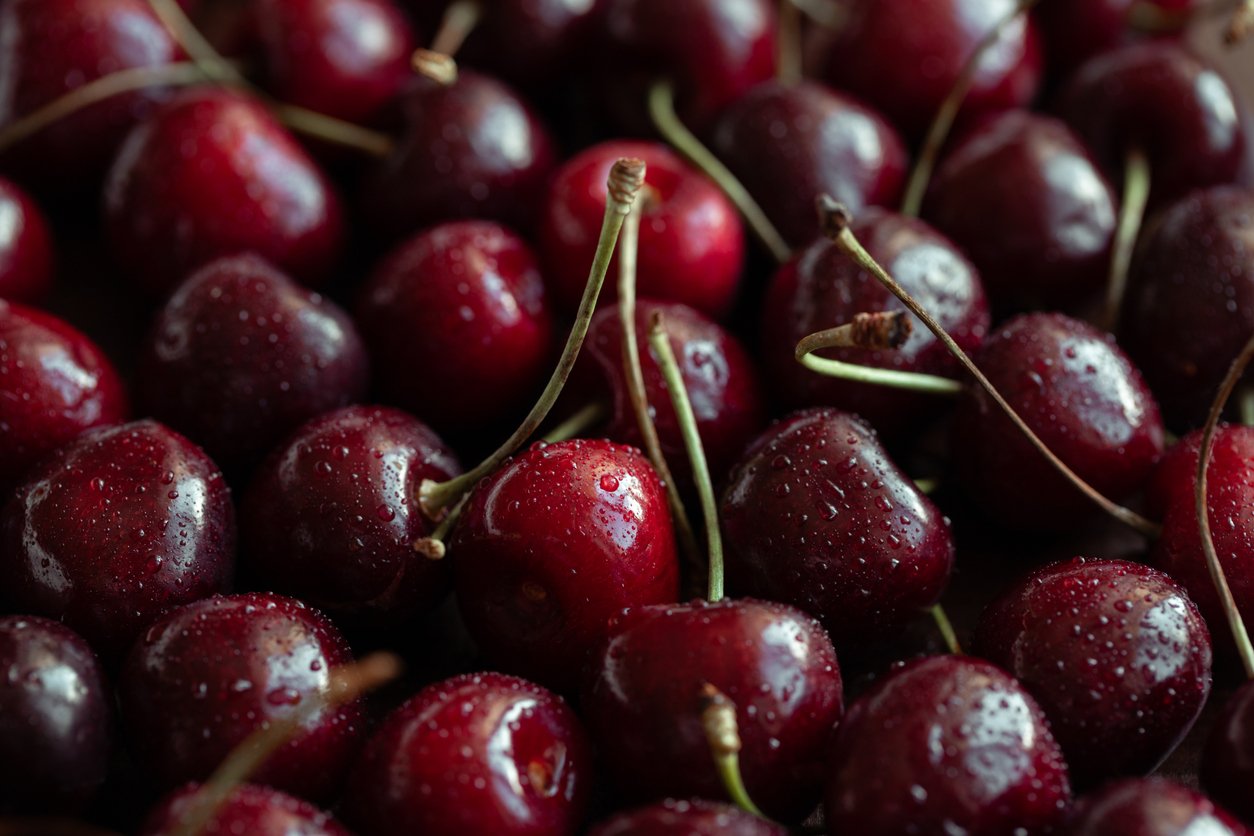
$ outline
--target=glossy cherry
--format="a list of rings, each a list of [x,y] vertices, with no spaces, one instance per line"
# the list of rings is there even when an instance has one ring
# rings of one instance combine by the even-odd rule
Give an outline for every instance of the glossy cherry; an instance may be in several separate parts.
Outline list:
[[[430,560],[414,552],[413,542],[431,533],[432,525],[413,501],[422,479],[444,480],[462,471],[453,453],[429,428],[406,413],[384,407],[354,406],[324,414],[299,427],[260,467],[241,504],[241,546],[248,567],[266,587],[296,596],[336,615],[393,622],[419,613],[440,602],[450,582],[450,562]]]
[[[65,626],[36,616],[0,616],[0,669],[6,673],[0,680],[0,813],[63,813],[78,809],[95,795],[106,778],[112,744],[112,698],[97,659],[84,640]]]
[[[893,632],[937,602],[953,567],[955,545],[948,520],[887,455],[871,427],[859,417],[832,409],[813,409],[793,414],[777,423],[756,439],[734,470],[722,499],[721,512],[731,587],[749,594],[792,604],[820,619],[838,646],[861,644]]]
[[[1014,109],[990,118],[971,130],[945,154],[930,183],[921,215],[960,247],[974,263],[994,304],[1002,308],[1039,307],[1041,303],[1074,307],[1094,291],[1103,287],[1109,270],[1118,199],[1088,150],[1074,133],[1059,119]]]
[[[1068,833],[1074,836],[1184,836],[1195,833],[1204,833],[1210,836],[1248,836],[1252,832],[1235,818],[1199,792],[1162,778],[1152,777],[1115,782],[1081,801],[1077,807]]]
[[[1207,739],[1200,763],[1200,778],[1203,788],[1220,803],[1249,823],[1254,823],[1254,802],[1248,790],[1254,781],[1254,682],[1248,682],[1229,698]]]
[[[376,373],[376,388],[385,399],[415,413],[441,431],[467,435],[526,409],[551,372],[554,329],[552,312],[536,259],[526,242],[506,228],[489,221],[459,221],[427,229],[401,244],[385,258],[363,289],[354,314],[366,339]]]
[[[194,269],[215,258],[250,250],[306,284],[325,280],[338,258],[342,235],[341,203],[331,186],[297,142],[258,100],[225,87],[188,90],[163,106],[128,136],[110,171],[105,192],[105,218],[108,235],[118,260],[148,292],[165,294]]]
[[[32,199],[15,184],[0,177],[0,298],[18,302],[35,302],[45,295],[52,284],[54,261],[51,235],[42,212]]]
[[[1137,16],[1153,12],[1155,26],[1174,21],[1182,30],[1189,22],[1189,15],[1203,5],[1201,0],[1057,0],[1033,10],[1045,42],[1051,73],[1063,78],[1086,60],[1138,38]]]
[[[590,746],[576,716],[559,696],[525,680],[494,673],[462,675],[427,687],[388,716],[367,744],[353,768],[346,799],[347,816],[364,832],[379,836],[402,836],[413,833],[526,834],[575,834],[579,829],[588,805],[593,766]]]
[[[1039,568],[993,602],[982,616],[974,639],[977,652],[1016,676],[1040,704],[1067,758],[1075,785],[1087,788],[1111,777],[1148,772],[1156,766],[1188,732],[1210,693],[1212,645],[1206,624],[1182,588],[1162,572],[1128,561],[1076,559]]]
[[[449,545],[459,606],[472,635],[490,661],[556,689],[568,692],[577,682],[582,665],[607,637],[611,618],[627,607],[676,601],[678,594],[678,565],[671,518],[663,486],[645,456],[637,449],[602,441],[576,440],[530,447],[479,484],[469,499]]]
[[[40,311],[0,300],[0,488],[6,495],[34,463],[89,429],[123,421],[129,409],[121,380],[107,357],[88,337],[61,320]]]
[[[246,784],[235,788],[200,832],[207,836],[232,836],[245,833],[251,836],[351,836],[348,830],[331,815],[305,801],[265,786]],[[148,815],[139,836],[175,836],[182,831],[186,818],[194,810],[201,786],[189,785],[166,796]]]
[[[641,213],[638,254],[638,293],[644,297],[684,303],[714,318],[726,313],[735,299],[744,259],[744,237],[737,211],[719,189],[666,147],[655,143],[617,141],[604,143],[582,151],[557,170],[545,202],[540,227],[540,242],[548,280],[556,302],[569,312],[577,308],[587,280],[607,199],[604,183],[616,159],[627,157],[641,158],[646,164],[644,196],[640,199]],[[600,298],[613,299],[615,282],[610,280]],[[617,257],[610,268],[609,277],[617,276]]]
[[[172,608],[224,590],[231,580],[235,545],[235,522],[229,491],[220,471],[198,446],[161,424],[147,420],[96,430],[64,446],[33,468],[4,509],[0,569],[0,593],[11,609],[58,618],[82,634],[102,657],[113,659],[147,626]]]
[[[908,162],[907,152],[898,131],[876,112],[855,99],[808,80],[791,84],[769,81],[756,86],[722,110],[710,134],[710,147],[752,194],[784,238],[795,248],[808,244],[819,233],[811,198],[820,194],[830,194],[857,214],[865,205],[895,206],[901,198]]]
[[[250,593],[208,598],[179,608],[149,627],[134,645],[119,676],[118,687],[122,717],[132,751],[153,782],[165,788],[207,778],[227,754],[253,732],[297,711],[303,701],[327,692],[333,667],[353,662],[349,646],[329,619],[299,601],[272,593]],[[276,751],[251,775],[251,780],[308,798],[321,799],[334,794],[366,729],[362,703],[350,702],[333,709],[322,708],[306,721],[295,737]]]
[[[228,470],[252,465],[289,432],[308,419],[361,399],[368,385],[368,363],[364,346],[349,316],[331,301],[298,285],[257,255],[248,254],[211,261],[178,286],[157,316],[144,347],[137,376],[138,398],[151,414],[199,442]]]
[[[789,830],[777,824],[746,812],[728,804],[697,799],[686,801],[668,800],[615,815],[594,826],[589,832],[589,836],[785,836]]]

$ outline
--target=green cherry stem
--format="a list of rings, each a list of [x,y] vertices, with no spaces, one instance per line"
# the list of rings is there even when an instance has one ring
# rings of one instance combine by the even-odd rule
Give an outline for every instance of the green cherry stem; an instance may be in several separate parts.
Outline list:
[[[790,85],[795,84],[801,80],[803,75],[802,58],[802,36],[801,21],[802,13],[794,0],[779,0],[779,6],[777,32],[777,79],[781,84]]]
[[[604,402],[596,401],[586,405],[563,421],[555,426],[540,438],[547,443],[554,443],[571,439],[576,437],[606,420],[609,416],[610,412],[608,405]]]
[[[458,52],[466,39],[481,20],[484,10],[482,0],[456,0],[446,8],[430,47],[431,51],[451,56]]]
[[[1107,292],[1101,323],[1104,330],[1113,331],[1117,324],[1125,293],[1130,263],[1137,238],[1142,225],[1150,191],[1151,174],[1148,160],[1144,152],[1138,148],[1130,148],[1126,155],[1123,190],[1117,226],[1113,244],[1107,284]]]
[[[1241,392],[1239,396],[1240,410],[1240,418],[1243,425],[1248,426],[1254,426],[1254,386],[1247,386]]]
[[[937,603],[928,610],[949,652],[954,655],[961,655],[963,651],[951,622],[941,604]]]
[[[712,684],[707,683],[703,686],[701,719],[713,760],[726,792],[732,801],[743,810],[764,819],[768,818],[751,799],[744,784],[739,765],[739,753],[742,747],[734,703]]]

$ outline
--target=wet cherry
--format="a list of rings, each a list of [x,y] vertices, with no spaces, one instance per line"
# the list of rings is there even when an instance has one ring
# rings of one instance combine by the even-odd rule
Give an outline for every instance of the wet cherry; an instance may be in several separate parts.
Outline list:
[[[18,302],[36,302],[46,294],[53,281],[53,256],[51,234],[43,214],[34,201],[13,182],[0,178],[0,298]]]
[[[214,815],[199,832],[207,836],[228,836],[245,833],[256,836],[350,836],[349,832],[333,816],[302,800],[265,786],[245,784],[234,789]],[[190,785],[166,796],[148,815],[139,836],[176,836],[185,825],[187,817],[195,810],[201,786]]]
[[[1075,836],[1183,836],[1194,833],[1204,833],[1215,836],[1249,836],[1251,831],[1201,793],[1165,779],[1151,777],[1117,782],[1082,800],[1075,811],[1069,832]]]

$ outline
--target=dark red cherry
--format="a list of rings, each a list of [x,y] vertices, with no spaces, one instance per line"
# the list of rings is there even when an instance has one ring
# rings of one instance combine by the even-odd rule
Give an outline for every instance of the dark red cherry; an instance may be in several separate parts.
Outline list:
[[[142,287],[155,294],[165,294],[194,269],[215,258],[251,250],[302,282],[313,284],[326,278],[337,261],[343,233],[340,200],[304,150],[259,101],[239,92],[219,87],[186,91],[162,107],[128,136],[109,174],[105,192],[105,221],[115,256]]]
[[[480,218],[499,221],[519,230],[533,229],[558,153],[553,139],[529,104],[501,81],[463,69],[454,84],[446,86],[420,77],[401,98],[407,127],[394,152],[376,166],[365,180],[360,197],[362,211],[380,236],[399,238],[444,221]]]
[[[644,297],[683,303],[715,318],[726,313],[735,299],[744,259],[744,233],[735,208],[713,183],[688,165],[666,147],[655,143],[616,141],[593,146],[572,158],[557,171],[545,202],[540,227],[540,242],[548,279],[556,302],[568,311],[576,310],[588,278],[607,199],[605,182],[616,159],[627,157],[642,159],[646,164],[644,196],[640,199],[641,213],[638,255],[638,293]],[[601,299],[610,300],[616,296],[617,261],[615,257]]]
[[[138,399],[154,415],[200,443],[229,471],[255,463],[285,435],[306,420],[361,399],[368,385],[368,364],[363,343],[348,315],[332,302],[296,284],[257,255],[247,254],[210,261],[180,285],[158,314],[143,351],[137,376]]]
[[[582,665],[607,637],[610,619],[627,607],[676,601],[678,594],[678,565],[671,517],[663,486],[642,452],[604,441],[574,440],[529,448],[477,485],[456,527],[450,549],[460,610],[480,650],[493,662],[559,690],[568,691],[577,683]]]
[[[884,451],[872,428],[860,417],[830,409],[815,409],[793,414],[772,426],[753,443],[733,472],[722,500],[721,511],[731,587],[752,595],[793,604],[821,620],[837,645],[843,647],[885,638],[937,602],[946,585],[954,562],[955,546],[949,522]]]
[[[235,788],[212,817],[198,832],[208,836],[234,836],[239,833],[254,836],[352,836],[332,815],[307,802],[265,786],[245,784]],[[165,796],[149,814],[140,832],[141,836],[175,836],[183,832],[188,816],[192,815],[201,789],[201,785],[190,785]]]
[[[1254,822],[1254,800],[1249,791],[1254,784],[1254,681],[1245,684],[1227,700],[1205,743],[1200,764],[1200,777],[1203,788],[1220,803],[1248,822]]]
[[[1117,501],[1142,488],[1164,446],[1164,430],[1157,406],[1139,373],[1108,334],[1084,322],[1058,314],[1031,313],[1013,319],[994,332],[975,356],[976,365],[1053,453],[1102,494]],[[960,403],[953,422],[952,449],[964,451],[954,459],[958,476],[968,493],[996,522],[1012,528],[1048,531],[1070,530],[1077,518],[1096,511],[1092,502],[1060,474],[983,391],[972,388]]]
[[[353,406],[325,414],[301,426],[262,464],[241,504],[241,546],[249,568],[266,587],[294,595],[334,614],[396,621],[426,610],[441,600],[449,584],[449,561],[433,561],[414,552],[413,544],[434,528],[413,500],[423,479],[444,480],[462,472],[455,456],[429,428],[406,413],[383,407]]]
[[[228,487],[219,470],[200,448],[161,424],[148,420],[93,431],[63,447],[33,468],[4,509],[0,555],[0,593],[11,609],[60,619],[83,635],[97,652],[109,659],[118,656],[142,630],[170,609],[226,589],[231,579],[235,545],[235,521]]]
[[[128,741],[135,756],[154,783],[166,788],[207,778],[228,753],[255,731],[294,714],[304,702],[328,691],[333,667],[353,662],[349,646],[329,619],[299,601],[269,592],[210,597],[177,609],[149,627],[132,648],[118,679],[119,699]],[[303,724],[296,736],[276,751],[251,775],[251,780],[308,798],[321,799],[334,794],[366,729],[362,703],[350,702],[333,709],[321,708]]]
[[[1071,800],[1066,762],[1036,701],[1014,678],[985,661],[950,655],[918,659],[892,671],[852,704],[838,732],[829,767],[825,800],[826,824],[836,833],[944,833],[991,834],[1051,832],[1063,819]]]
[[[379,836],[403,836],[414,833],[551,834],[558,836],[577,833],[587,810],[593,768],[590,746],[576,716],[559,696],[525,680],[494,673],[462,675],[427,687],[389,715],[367,744],[353,768],[346,800],[347,815],[363,832]]]
[[[611,628],[607,642],[589,667],[583,702],[585,721],[617,786],[630,798],[686,797],[725,798],[725,792],[714,765],[702,720],[703,686],[711,684],[735,704],[741,741],[740,766],[749,796],[771,816],[794,822],[803,819],[817,803],[823,767],[833,730],[843,714],[842,682],[832,644],[816,620],[787,605],[771,602],[725,599],[717,603],[704,602],[635,608],[624,613]]]
[[[498,224],[485,221],[459,221],[427,229],[398,246],[375,271],[363,290],[355,311],[376,370],[376,388],[385,399],[409,410],[442,431],[462,435],[480,431],[502,418],[525,410],[550,374],[554,326],[550,305],[533,251],[519,236]]]
[[[995,601],[982,616],[974,639],[977,652],[1016,676],[1039,702],[1065,754],[1076,786],[1088,787],[1114,776],[1145,773],[1153,769],[1188,732],[1206,700],[1211,684],[1211,639],[1204,621],[1182,588],[1162,572],[1128,561],[1077,558],[1037,569]]]
[[[484,7],[484,13],[458,54],[458,58],[472,66],[481,67],[528,90],[541,91],[548,85],[585,70],[590,62],[589,43],[599,0],[500,0]],[[423,0],[417,0],[416,5],[424,5]]]
[[[728,804],[697,799],[682,801],[668,800],[633,810],[619,813],[601,822],[589,831],[589,836],[786,836],[788,830],[778,824],[748,813]]]
[[[0,177],[0,298],[20,302],[36,302],[46,294],[53,281],[53,256],[51,235],[43,214],[33,200],[14,183]]]
[[[1015,7],[1015,0],[856,0],[848,4],[848,16],[829,50],[825,76],[834,87],[848,92],[876,108],[911,139],[922,136],[981,40]],[[1029,104],[1035,96],[1042,72],[1042,51],[1037,27],[1030,17],[1022,14],[1003,34],[982,59],[970,90],[963,100],[960,113],[964,118]]]
[[[1079,67],[1060,94],[1059,113],[1069,122],[1115,179],[1121,181],[1128,151],[1136,147],[1146,154],[1152,170],[1152,200],[1160,204],[1175,199],[1195,188],[1232,182],[1238,174],[1247,149],[1242,123],[1246,107],[1226,80],[1216,69],[1175,42],[1154,41],[1125,46],[1099,55]]]
[[[0,616],[0,669],[6,673],[0,680],[0,814],[29,813],[64,814],[78,809],[97,793],[107,774],[112,741],[112,698],[95,655],[81,637],[62,625],[39,617]]]
[[[921,215],[958,245],[976,265],[991,299],[1001,308],[1038,307],[1043,304],[1076,306],[1106,282],[1116,222],[1117,198],[1089,152],[1074,133],[1059,119],[1015,109],[988,119],[964,135],[945,155],[931,180]]]
[[[0,300],[0,491],[8,492],[34,463],[89,429],[123,421],[129,409],[121,380],[103,352],[83,334],[52,315]]]
[[[1235,818],[1199,792],[1162,778],[1150,777],[1115,782],[1082,800],[1076,810],[1068,833],[1072,836],[1188,836],[1205,833],[1209,836],[1248,836],[1252,832]]]
[[[1190,20],[1189,15],[1202,5],[1201,0],[1053,0],[1046,5],[1033,9],[1033,14],[1039,24],[1048,54],[1051,74],[1064,77],[1086,60],[1130,41],[1140,34],[1138,17],[1149,18],[1159,34],[1167,34],[1176,29],[1183,29]]]
[[[809,81],[787,84],[770,81],[754,87],[721,112],[711,133],[711,148],[751,193],[785,239],[796,248],[807,244],[819,233],[811,197],[828,193],[856,213],[868,205],[894,206],[899,202],[909,159],[900,135],[881,115],[850,97]]]
[[[778,269],[768,287],[762,314],[762,352],[768,380],[785,408],[825,405],[853,411],[866,418],[883,433],[900,432],[945,405],[934,396],[820,376],[800,365],[793,356],[797,342],[810,333],[851,322],[857,313],[904,309],[878,281],[827,240],[817,240]],[[977,270],[950,241],[921,221],[870,207],[857,217],[851,229],[871,255],[928,310],[967,352],[980,346],[989,327],[989,310]],[[960,368],[944,346],[917,320],[905,345],[895,350],[837,349],[821,353],[851,363],[957,377]]]
[[[369,122],[393,100],[412,76],[410,57],[416,44],[414,34],[405,16],[391,0],[259,0],[252,12],[261,44],[267,88],[285,102],[354,122]]]

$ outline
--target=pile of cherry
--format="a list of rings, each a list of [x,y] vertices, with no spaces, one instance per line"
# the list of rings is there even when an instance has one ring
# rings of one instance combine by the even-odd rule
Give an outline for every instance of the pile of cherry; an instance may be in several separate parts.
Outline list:
[[[1254,622],[1254,427],[1254,375],[1243,375],[1254,340],[1254,119],[1227,79],[1179,40],[1198,15],[1233,14],[1232,39],[1254,22],[1254,3],[1136,0],[0,0],[0,834],[786,834],[1248,834],[1254,831],[1254,683],[1254,660],[1241,618]],[[1200,767],[1150,778],[1199,721]]]

